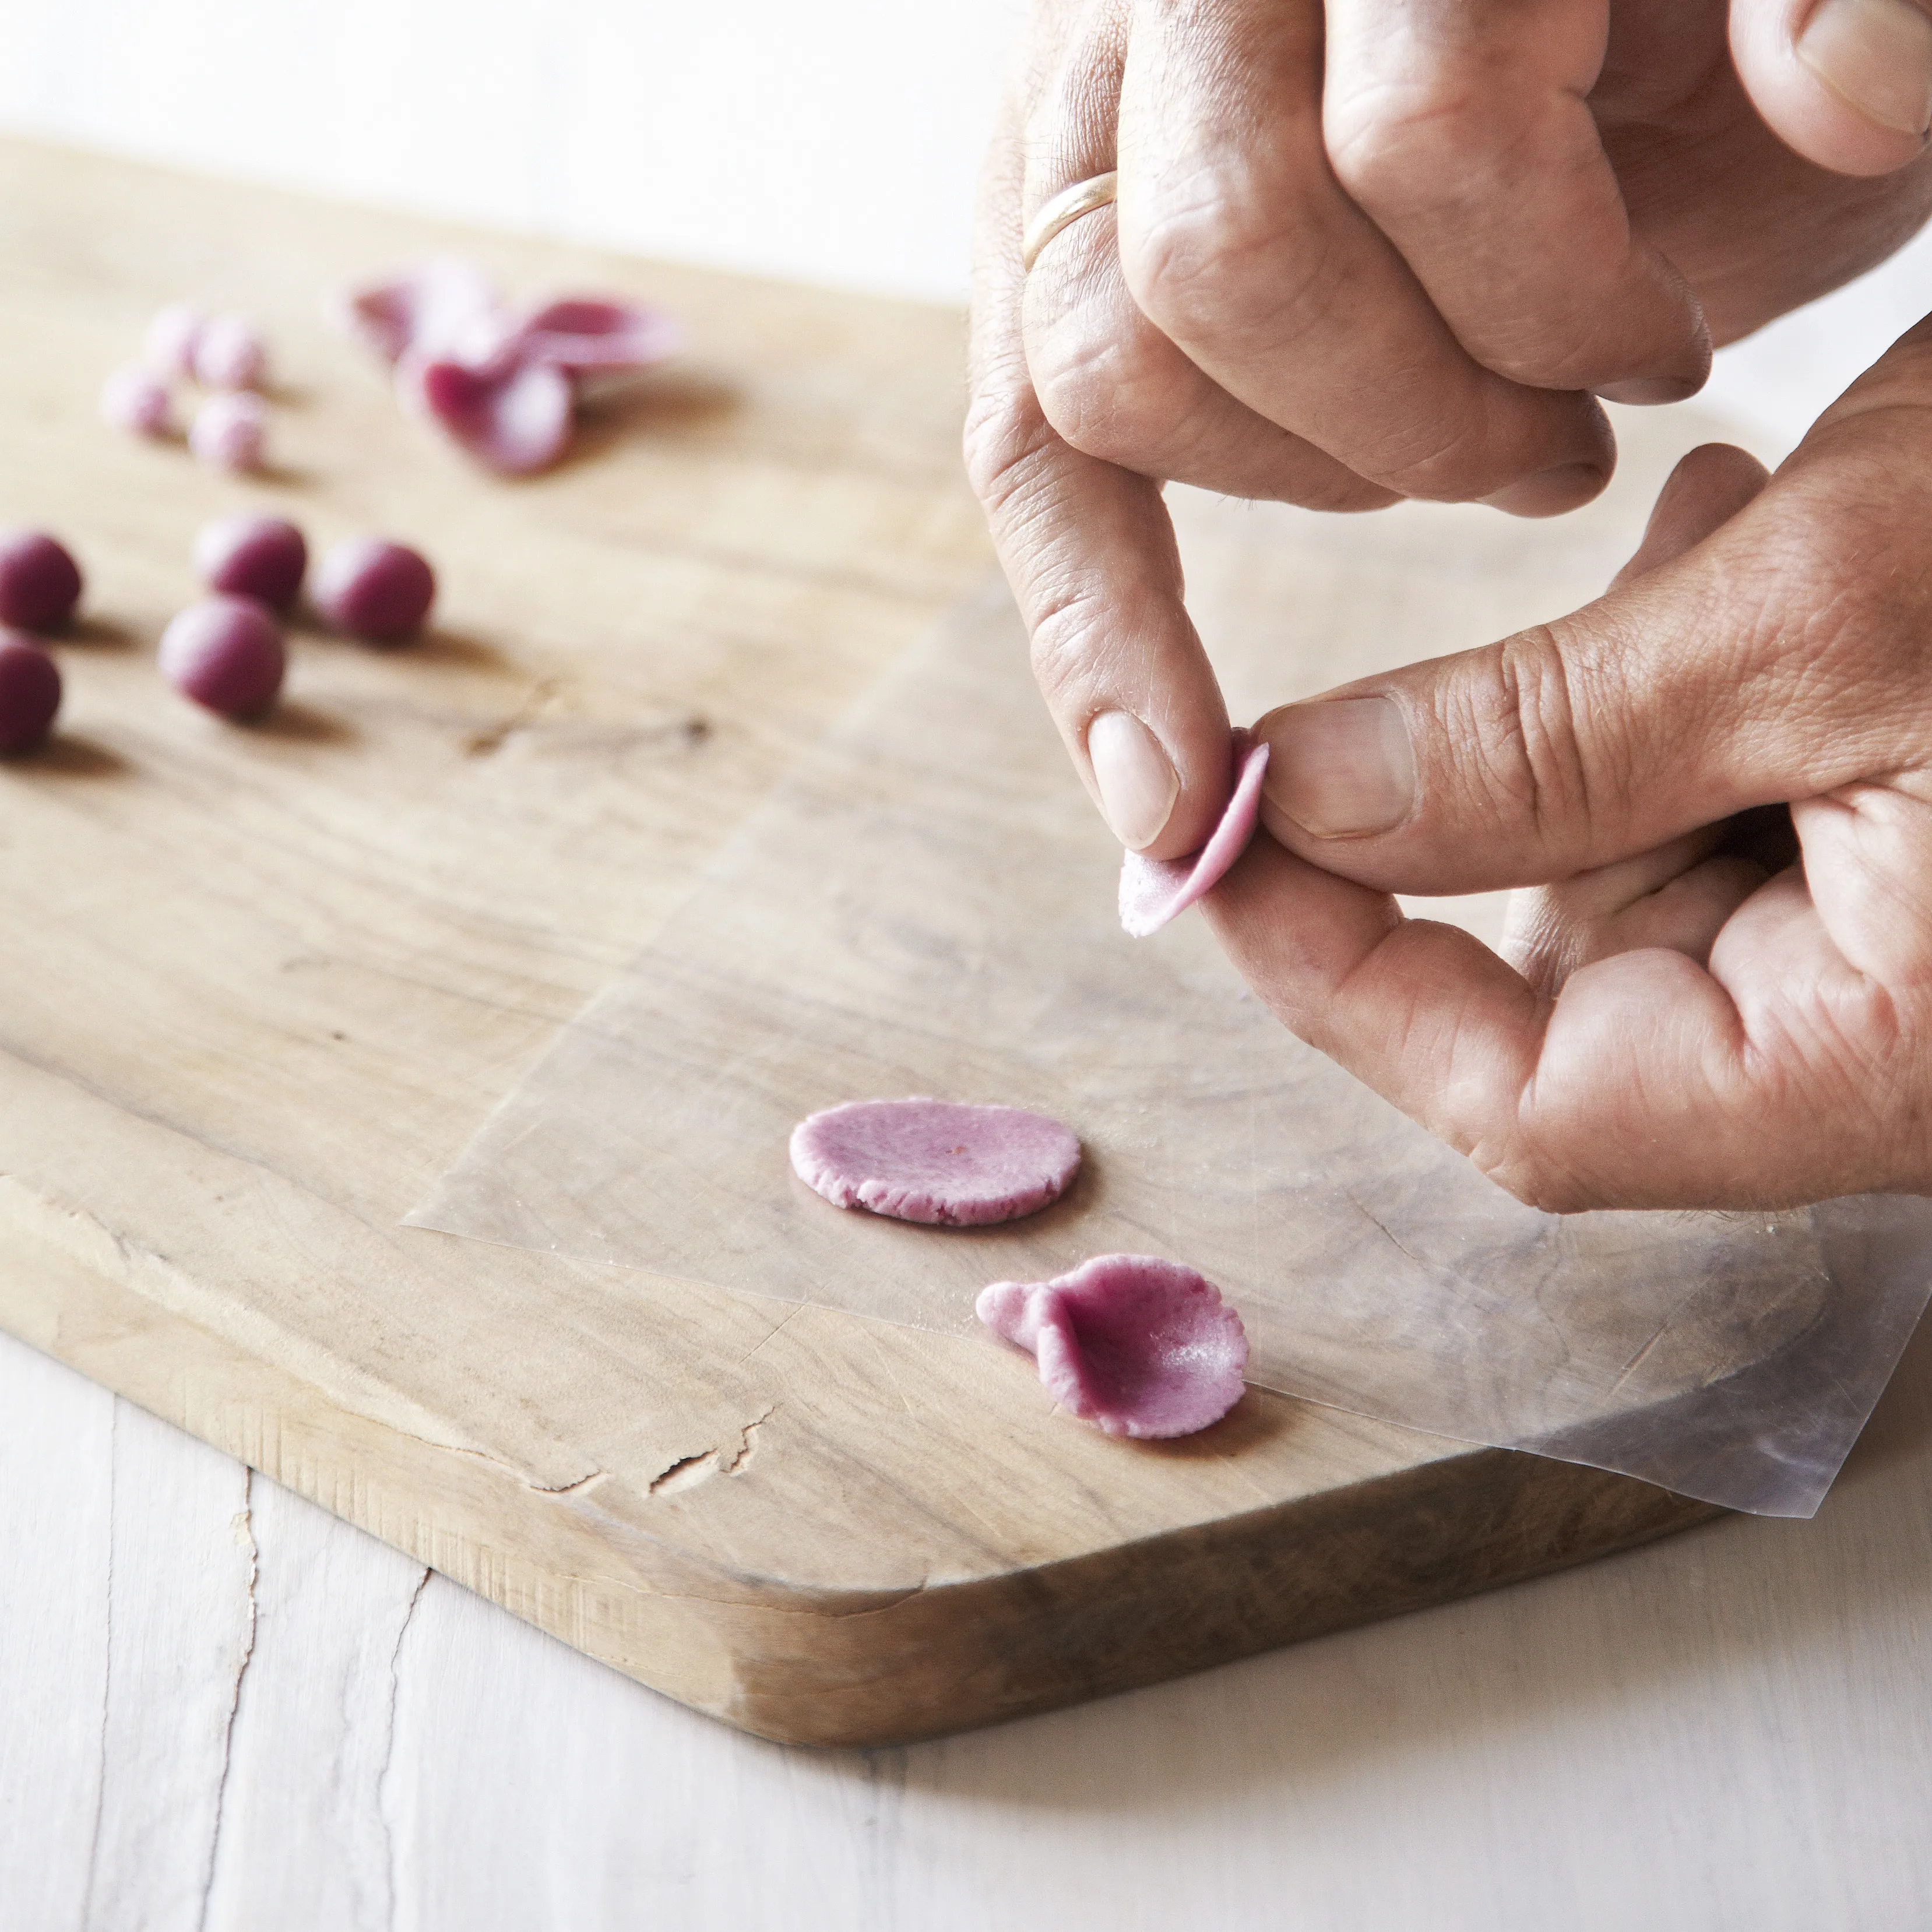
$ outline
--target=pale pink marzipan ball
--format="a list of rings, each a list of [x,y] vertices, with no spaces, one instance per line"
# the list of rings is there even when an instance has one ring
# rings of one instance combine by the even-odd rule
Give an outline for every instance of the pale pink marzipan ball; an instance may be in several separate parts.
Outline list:
[[[331,548],[317,566],[311,590],[316,606],[333,626],[368,641],[384,644],[398,642],[415,632],[426,618],[435,596],[435,578],[429,564],[418,553],[402,544],[370,536],[347,540]]]
[[[157,659],[162,674],[170,684],[200,705],[230,718],[250,717],[266,710],[280,690],[286,669],[286,653],[280,629],[266,607],[252,597],[215,595],[189,607],[170,621],[160,640]]]
[[[142,364],[130,364],[116,370],[106,380],[100,396],[100,415],[110,425],[134,434],[161,438],[172,434],[174,425],[171,398],[166,382]]]
[[[192,346],[192,368],[195,379],[206,387],[220,391],[250,390],[261,388],[268,369],[266,346],[254,325],[246,316],[226,312],[212,317],[200,328]]]
[[[244,513],[218,519],[204,526],[195,538],[192,556],[196,572],[214,592],[253,597],[276,609],[285,610],[293,602],[307,570],[307,544],[299,529],[284,518]]]
[[[199,460],[212,467],[240,472],[259,469],[263,460],[268,410],[259,397],[246,391],[218,394],[204,403],[196,413],[188,434],[190,449]]]
[[[178,300],[165,306],[153,316],[146,332],[143,346],[145,360],[156,373],[166,378],[186,376],[192,373],[196,345],[207,318],[194,304]]]

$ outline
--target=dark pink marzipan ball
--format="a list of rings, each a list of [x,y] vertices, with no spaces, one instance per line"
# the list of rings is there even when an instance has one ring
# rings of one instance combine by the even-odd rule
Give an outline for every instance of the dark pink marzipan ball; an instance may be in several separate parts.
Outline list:
[[[17,530],[0,532],[0,624],[34,631],[56,630],[71,616],[82,592],[82,574],[72,555],[52,536],[38,530]]]
[[[62,695],[62,675],[51,656],[35,640],[16,634],[0,632],[0,754],[15,754],[33,748],[45,738],[58,709]]]
[[[320,561],[312,586],[313,600],[327,621],[339,629],[372,643],[398,642],[417,630],[428,615],[435,596],[436,580],[429,563],[415,550],[382,538],[366,536],[347,540],[333,547]]]
[[[188,608],[171,620],[160,640],[158,665],[166,680],[194,701],[226,716],[244,718],[266,710],[280,690],[286,668],[286,652],[280,631],[269,609],[252,597],[217,594]]]
[[[196,572],[214,592],[253,597],[278,610],[287,610],[299,590],[308,563],[307,545],[300,530],[284,518],[242,513],[218,519],[202,526],[194,542],[193,559]]]

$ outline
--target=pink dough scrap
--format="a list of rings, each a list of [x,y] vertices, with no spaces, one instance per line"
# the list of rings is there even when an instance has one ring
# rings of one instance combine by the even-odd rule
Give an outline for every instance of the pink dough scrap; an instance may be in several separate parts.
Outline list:
[[[1003,1338],[1035,1355],[1042,1382],[1062,1407],[1109,1434],[1161,1439],[1190,1434],[1218,1421],[1242,1394],[1250,1346],[1239,1315],[1204,1276],[1184,1266],[1149,1256],[1110,1254],[1091,1259],[1066,1275],[1041,1283],[1000,1282],[982,1290],[975,1304],[979,1320]]]
[[[1077,1173],[1082,1158],[1079,1141],[1070,1129],[1050,1117],[1012,1107],[961,1103],[915,1096],[849,1103],[814,1113],[794,1128],[789,1142],[792,1166],[800,1179],[835,1205],[926,1224],[970,1227],[1006,1221],[1034,1212],[1061,1196]]]
[[[512,360],[480,368],[452,360],[420,360],[412,352],[398,367],[398,381],[404,394],[472,454],[499,472],[524,475],[546,468],[557,460],[569,442],[572,424],[573,396],[568,374],[551,364]]]
[[[685,331],[673,318],[640,304],[604,297],[560,297],[534,310],[520,319],[509,340],[519,358],[546,362],[574,374],[642,369],[666,359],[684,346]]]
[[[384,360],[394,364],[412,351],[427,358],[446,353],[500,311],[499,298],[490,280],[474,265],[458,258],[437,258],[424,261],[389,279],[347,289],[337,298],[338,318],[344,327]]]
[[[483,463],[507,474],[526,474],[546,468],[562,456],[572,436],[576,405],[596,387],[627,379],[676,353],[685,340],[682,326],[664,314],[628,301],[592,295],[560,296],[526,308],[508,307],[478,268],[458,258],[426,260],[394,277],[346,290],[336,300],[340,323],[394,368],[398,392]]]
[[[1191,856],[1171,861],[1153,860],[1130,850],[1125,855],[1119,883],[1118,908],[1121,925],[1130,937],[1148,937],[1199,900],[1216,886],[1246,850],[1257,827],[1262,785],[1270,752],[1268,743],[1250,744],[1245,730],[1236,733],[1235,756],[1238,770],[1233,794],[1208,842]]]

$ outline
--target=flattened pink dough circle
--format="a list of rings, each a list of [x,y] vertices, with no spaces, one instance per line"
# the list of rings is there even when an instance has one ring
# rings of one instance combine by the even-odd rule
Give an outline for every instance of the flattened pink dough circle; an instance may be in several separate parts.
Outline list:
[[[982,1291],[975,1304],[979,1320],[1003,1338],[1035,1354],[1042,1382],[1068,1412],[1112,1434],[1160,1439],[1192,1433],[1222,1418],[1241,1396],[1250,1346],[1239,1315],[1204,1276],[1185,1266],[1146,1256],[1110,1255],[1094,1258],[1068,1274],[1042,1283],[996,1282]]]
[[[834,1204],[922,1224],[961,1226],[983,1226],[1018,1218],[1046,1206],[1066,1190],[1081,1165],[1081,1144],[1070,1129],[1049,1117],[1010,1107],[968,1104],[914,1096],[850,1103],[814,1113],[794,1128],[789,1142],[792,1166],[801,1180]]]
[[[1130,851],[1124,857],[1118,888],[1118,910],[1122,926],[1131,937],[1148,937],[1205,896],[1222,878],[1250,843],[1258,823],[1261,788],[1269,756],[1268,743],[1250,744],[1245,730],[1236,734],[1236,757],[1239,768],[1233,794],[1213,833],[1196,854],[1176,861],[1156,861]]]

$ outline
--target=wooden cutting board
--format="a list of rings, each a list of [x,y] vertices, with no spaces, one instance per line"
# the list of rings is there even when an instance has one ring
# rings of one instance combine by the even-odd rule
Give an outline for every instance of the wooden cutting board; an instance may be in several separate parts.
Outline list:
[[[40,754],[0,766],[8,994],[0,1012],[0,1322],[34,1345],[632,1676],[766,1736],[826,1744],[901,1740],[1066,1703],[1580,1562],[1716,1513],[1629,1478],[1434,1438],[1254,1390],[1216,1430],[1172,1445],[1122,1445],[1054,1417],[1007,1357],[985,1346],[399,1226],[566,1020],[655,934],[729,832],[905,643],[985,574],[990,553],[957,466],[958,316],[510,241],[12,143],[0,148],[0,517],[62,532],[88,569],[87,621],[58,648],[69,693],[60,736]],[[680,366],[589,424],[578,455],[548,478],[511,484],[480,476],[398,411],[377,373],[321,320],[326,286],[429,249],[476,254],[514,288],[618,286],[686,317],[696,346]],[[244,504],[283,510],[320,541],[373,526],[419,542],[443,574],[436,634],[395,654],[299,633],[286,704],[260,728],[226,727],[173,698],[154,676],[153,640],[194,589],[187,549],[200,520]],[[94,396],[160,302],[182,294],[259,314],[278,356],[274,473],[244,485],[99,426]],[[1314,656],[1283,668],[1283,688],[1327,681]]]

